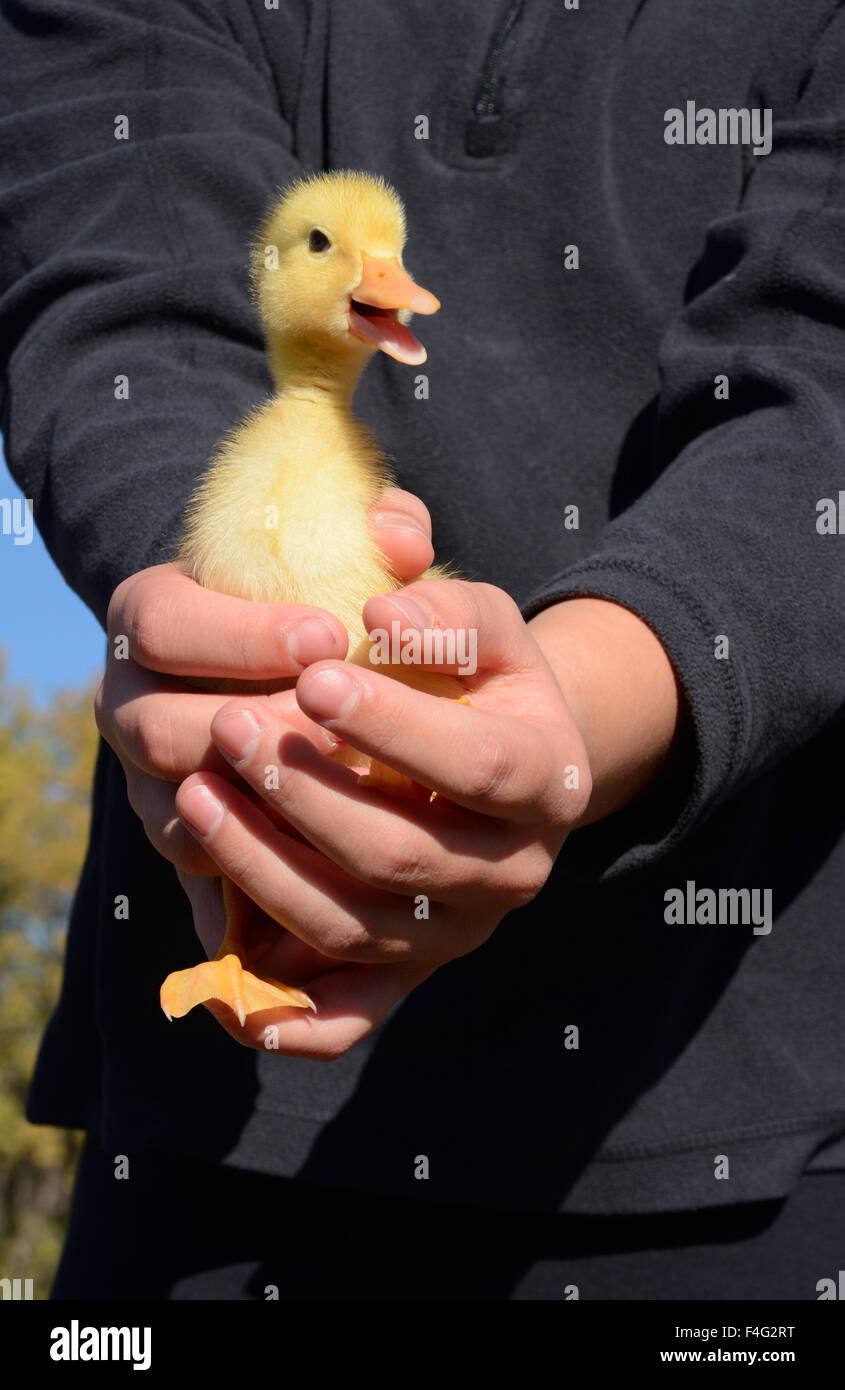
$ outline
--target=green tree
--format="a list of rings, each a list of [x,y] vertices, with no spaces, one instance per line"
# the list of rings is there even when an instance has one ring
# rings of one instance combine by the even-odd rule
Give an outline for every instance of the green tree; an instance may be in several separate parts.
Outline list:
[[[97,739],[92,710],[93,690],[62,690],[42,709],[34,705],[25,689],[10,687],[5,677],[5,664],[0,650],[0,1277],[35,1278],[35,1297],[46,1298],[61,1244],[80,1136],[70,1132],[27,1124],[22,1111],[40,1039],[59,993],[67,916],[86,847],[92,774]]]

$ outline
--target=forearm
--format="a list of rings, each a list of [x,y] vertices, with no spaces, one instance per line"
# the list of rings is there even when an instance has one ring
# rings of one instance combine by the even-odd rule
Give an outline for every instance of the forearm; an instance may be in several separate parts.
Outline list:
[[[528,627],[548,661],[568,703],[587,747],[594,790],[580,825],[588,825],[624,807],[654,783],[668,769],[679,746],[684,707],[675,672],[659,639],[635,614],[617,604],[596,598],[575,598],[550,606],[531,620]]]
[[[104,623],[110,594],[125,576],[172,556],[189,495],[220,439],[270,388],[265,358],[249,294],[245,255],[250,236],[273,188],[299,172],[292,124],[305,24],[297,6],[283,6],[272,22],[279,53],[278,89],[265,78],[263,44],[255,26],[262,11],[227,0],[213,7],[180,0],[154,7],[137,0],[22,0],[16,7],[0,6],[0,161],[5,169],[0,226],[0,326],[4,446],[13,477],[32,504],[43,539],[67,581]]]

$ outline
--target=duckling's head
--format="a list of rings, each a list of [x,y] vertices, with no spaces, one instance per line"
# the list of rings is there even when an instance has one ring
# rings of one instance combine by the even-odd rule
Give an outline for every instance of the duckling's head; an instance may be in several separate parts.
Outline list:
[[[333,172],[304,177],[285,190],[259,231],[253,258],[253,279],[274,365],[282,370],[296,360],[357,375],[370,355],[378,349],[403,362],[415,365],[426,361],[426,350],[407,326],[412,313],[432,314],[441,306],[434,296],[414,283],[401,263],[406,234],[404,210],[397,193],[381,178],[359,172]]]

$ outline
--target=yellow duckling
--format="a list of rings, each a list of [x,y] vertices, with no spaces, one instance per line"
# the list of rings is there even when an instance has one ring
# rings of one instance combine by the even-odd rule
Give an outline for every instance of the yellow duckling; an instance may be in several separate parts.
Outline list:
[[[254,289],[264,326],[275,394],[224,442],[192,500],[179,560],[199,584],[222,593],[254,600],[318,606],[337,614],[350,634],[349,660],[366,666],[371,646],[361,618],[368,599],[399,587],[370,534],[367,511],[391,478],[379,444],[351,412],[352,396],[367,361],[377,349],[411,366],[426,361],[426,351],[407,325],[412,313],[432,314],[441,307],[436,297],[413,282],[401,263],[406,234],[403,205],[384,180],[363,173],[337,172],[303,178],[286,190],[259,231],[252,260]],[[307,994],[243,967],[258,964],[259,950],[250,951],[247,924],[253,905],[231,882],[222,879],[228,929],[216,959],[169,975],[161,989],[161,1005],[168,1017],[181,1017],[198,1003],[217,998],[230,1005],[243,1025],[248,1013],[283,1005],[315,1008]],[[411,666],[378,669],[430,693],[454,699],[465,698],[461,683]],[[353,766],[369,765],[368,782],[398,792],[408,782],[399,774],[347,750],[337,755]]]

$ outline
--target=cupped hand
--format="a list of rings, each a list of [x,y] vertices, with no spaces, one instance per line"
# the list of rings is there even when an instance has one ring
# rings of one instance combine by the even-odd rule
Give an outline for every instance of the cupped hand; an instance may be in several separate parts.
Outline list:
[[[465,677],[470,705],[431,696],[369,669],[332,661],[316,662],[299,676],[295,690],[299,713],[315,726],[396,769],[438,795],[401,798],[361,785],[353,772],[326,757],[324,748],[270,697],[229,698],[215,714],[210,727],[214,745],[240,779],[237,784],[212,767],[188,777],[176,793],[176,810],[206,856],[282,929],[262,964],[262,972],[307,989],[318,1013],[284,1011],[251,1015],[243,1029],[222,1005],[212,1010],[236,1039],[250,1046],[318,1059],[337,1058],[377,1026],[392,1007],[439,966],[483,944],[507,912],[530,901],[543,886],[567,834],[578,822],[590,799],[591,777],[584,742],[560,687],[514,602],[499,588],[453,580],[428,579],[366,605],[366,628],[464,631],[477,633],[477,671]],[[449,675],[461,674],[455,664],[429,667]]]
[[[154,566],[127,578],[115,591],[108,611],[109,661],[94,702],[99,731],[118,756],[126,775],[129,800],[154,847],[185,875],[219,875],[219,868],[181,823],[174,804],[176,786],[196,769],[232,774],[209,738],[210,720],[231,695],[191,690],[190,680],[295,679],[311,661],[346,655],[347,633],[337,618],[321,609],[247,601],[217,594],[196,584],[173,564]],[[430,517],[423,503],[413,495],[391,487],[381,494],[369,516],[373,535],[397,577],[405,581],[422,573],[432,562]],[[268,697],[268,706],[322,750],[329,751],[335,740],[301,713],[292,690]]]

